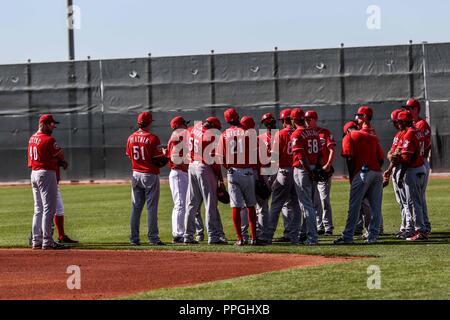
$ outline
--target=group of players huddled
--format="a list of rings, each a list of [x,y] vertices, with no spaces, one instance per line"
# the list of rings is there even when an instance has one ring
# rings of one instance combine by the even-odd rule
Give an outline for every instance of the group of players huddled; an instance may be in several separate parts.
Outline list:
[[[140,245],[140,217],[145,203],[148,211],[148,241],[150,245],[165,245],[159,238],[158,223],[158,206],[160,191],[160,168],[168,165],[170,169],[169,182],[174,205],[172,212],[172,244],[196,244],[205,239],[205,230],[208,244],[227,244],[217,201],[229,203],[237,239],[236,245],[269,245],[276,241],[308,245],[318,244],[318,235],[333,236],[332,211],[330,197],[336,143],[330,131],[317,126],[318,116],[314,110],[304,111],[300,108],[282,109],[278,117],[282,127],[277,130],[277,119],[269,112],[261,117],[262,130],[257,134],[255,120],[248,116],[240,117],[234,108],[229,108],[223,114],[228,127],[223,130],[221,122],[217,117],[209,117],[192,125],[181,116],[174,117],[169,124],[173,131],[166,147],[150,130],[153,120],[151,112],[142,112],[137,119],[138,130],[131,134],[126,144],[126,153],[132,164],[132,203],[130,244]],[[425,193],[430,167],[428,161],[431,147],[430,126],[420,116],[420,102],[410,98],[403,108],[392,111],[391,120],[397,131],[388,155],[389,167],[383,174],[384,153],[371,123],[373,111],[369,106],[361,106],[352,121],[343,126],[342,155],[346,160],[351,184],[347,222],[341,237],[335,240],[334,244],[352,244],[355,233],[365,227],[364,239],[367,244],[375,243],[383,230],[381,209],[383,188],[392,180],[397,201],[401,210],[401,227],[396,237],[410,241],[427,240],[431,230],[426,204]],[[33,225],[33,247],[58,248],[49,237],[48,217],[55,206],[42,205],[56,198],[57,185],[50,187],[51,198],[43,188],[53,184],[53,177],[47,178],[59,163],[66,164],[60,148],[40,146],[38,152],[32,153],[39,144],[32,136],[29,146],[29,164],[32,169],[32,183],[35,196],[35,215]],[[284,232],[281,238],[273,239],[282,212]],[[42,135],[51,137],[51,133],[39,132],[34,134],[54,145],[54,138],[44,139]],[[203,202],[205,209],[205,227],[200,212]],[[228,193],[224,183],[223,170],[227,174]],[[47,160],[51,165],[42,165]],[[43,158],[41,152],[48,152]],[[36,225],[42,221],[42,227]]]

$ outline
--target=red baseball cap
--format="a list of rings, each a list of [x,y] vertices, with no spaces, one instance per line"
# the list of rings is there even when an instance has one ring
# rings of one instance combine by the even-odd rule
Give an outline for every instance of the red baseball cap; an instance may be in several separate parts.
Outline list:
[[[239,120],[239,116],[237,112],[234,108],[229,108],[224,112],[224,116],[225,120],[227,123]]]
[[[280,110],[280,115],[279,119],[282,120],[287,119],[285,118],[290,118],[291,114],[291,109],[285,109],[281,111]]]
[[[304,111],[299,108],[296,108],[292,109],[290,114],[290,118],[294,120],[301,120],[305,118],[305,115]]]
[[[137,123],[148,124],[149,124],[153,121],[152,114],[149,112],[143,112],[139,114],[137,119]]]
[[[59,122],[55,121],[52,115],[50,114],[46,114],[42,115],[39,119],[39,124],[43,123],[47,124],[54,123],[59,124]]]
[[[405,108],[408,109],[408,110],[417,108],[420,112],[420,102],[417,100],[413,98],[410,98],[406,103],[406,104]]]
[[[216,117],[208,117],[205,121],[209,123],[216,129],[220,130],[222,128],[220,120]]]
[[[355,127],[356,129],[357,125],[354,121],[350,121],[346,123],[343,127],[343,132],[346,134],[348,130],[349,129],[353,127]]]
[[[368,106],[361,106],[358,110],[356,114],[357,115],[365,115],[371,118],[372,116],[373,118],[373,109]]]
[[[400,121],[413,121],[413,119],[412,115],[410,111],[403,111],[399,113],[397,118],[399,122]]]
[[[263,123],[267,121],[270,121],[275,120],[275,119],[271,113],[267,113],[263,115],[261,119],[261,123]]]
[[[241,124],[244,130],[253,129],[257,126],[256,125],[255,122],[253,118],[249,116],[244,116],[240,121]]]
[[[398,117],[399,113],[403,111],[403,109],[394,109],[396,110],[392,111],[391,116],[391,120],[394,122],[398,120]]]
[[[181,126],[182,125],[186,125],[191,121],[186,121],[182,116],[178,116],[174,118],[170,121],[170,127],[173,129],[175,129]]]
[[[304,117],[307,118],[311,118],[317,120],[318,120],[318,115],[316,111],[312,110],[308,110],[308,112],[307,110]]]

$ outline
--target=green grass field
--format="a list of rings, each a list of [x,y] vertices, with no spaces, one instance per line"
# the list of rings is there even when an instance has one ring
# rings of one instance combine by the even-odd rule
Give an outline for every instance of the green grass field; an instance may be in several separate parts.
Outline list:
[[[390,186],[385,189],[383,207],[386,236],[382,237],[377,245],[365,246],[359,240],[354,246],[335,246],[331,243],[343,229],[347,213],[349,184],[345,182],[334,182],[332,193],[336,237],[320,238],[320,245],[310,247],[279,244],[263,247],[236,247],[232,245],[224,246],[209,246],[205,244],[189,247],[172,245],[156,248],[161,250],[178,250],[289,253],[296,254],[369,256],[370,258],[332,265],[286,270],[214,282],[188,287],[157,290],[123,298],[136,299],[412,299],[450,299],[450,226],[449,222],[450,202],[450,180],[432,180],[427,190],[429,211],[434,233],[428,242],[414,243],[393,239],[392,234],[398,231],[400,214]],[[128,249],[145,250],[156,247],[142,246],[137,248],[128,246],[130,207],[130,187],[126,185],[70,185],[61,187],[66,211],[66,233],[82,242],[76,247],[87,249]],[[33,211],[33,200],[30,186],[16,187],[0,187],[0,248],[27,247]],[[171,217],[172,202],[168,185],[162,185],[159,215],[160,236],[163,241],[171,242]],[[381,289],[367,289],[367,267],[375,264],[381,269]],[[229,240],[235,239],[229,206],[221,205],[220,210],[226,234]],[[141,221],[141,241],[145,244],[146,216],[144,211]],[[175,272],[183,273],[182,266],[167,265]]]

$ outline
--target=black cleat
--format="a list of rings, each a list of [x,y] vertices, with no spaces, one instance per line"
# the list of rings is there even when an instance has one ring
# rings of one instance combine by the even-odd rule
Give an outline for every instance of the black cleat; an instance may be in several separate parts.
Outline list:
[[[78,241],[77,240],[73,240],[66,235],[65,234],[62,238],[57,240],[58,243],[62,244],[66,243],[67,244],[71,244],[78,243]]]
[[[63,245],[64,244],[61,244],[54,242],[50,245],[44,246],[42,246],[42,250],[54,250],[67,249],[69,248]]]

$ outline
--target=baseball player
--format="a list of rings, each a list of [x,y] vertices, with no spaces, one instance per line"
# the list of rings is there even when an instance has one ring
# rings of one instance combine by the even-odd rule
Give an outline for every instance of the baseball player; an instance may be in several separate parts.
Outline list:
[[[54,219],[54,224],[58,232],[58,243],[68,243],[72,244],[77,243],[79,241],[71,239],[71,238],[65,234],[64,223],[64,208],[62,196],[59,186],[60,176],[60,169],[59,165],[67,168],[66,164],[59,162],[56,173],[58,186],[57,193],[57,201],[55,214]]]
[[[227,244],[225,237],[218,207],[217,188],[224,185],[220,165],[216,160],[215,148],[220,135],[221,124],[219,119],[215,117],[209,117],[203,123],[199,122],[190,129],[189,136],[189,147],[191,160],[188,170],[188,187],[186,201],[185,229],[184,240],[184,244],[196,244],[199,242],[194,240],[195,226],[195,217],[200,210],[201,205],[203,200],[205,207],[205,213],[208,238],[208,244]]]
[[[413,119],[414,127],[421,131],[424,137],[424,152],[425,178],[425,185],[423,194],[424,211],[424,222],[426,227],[426,231],[428,234],[431,233],[431,224],[429,220],[427,207],[426,204],[426,189],[428,182],[430,171],[430,164],[429,160],[431,153],[431,129],[428,123],[424,119],[420,118],[420,102],[412,98],[407,101],[405,108],[411,112]]]
[[[159,238],[157,215],[160,190],[160,180],[159,182],[160,167],[154,164],[153,159],[155,157],[165,158],[161,146],[160,139],[155,135],[150,133],[149,129],[153,121],[151,112],[141,112],[137,119],[137,125],[139,129],[129,136],[126,147],[126,155],[131,160],[132,166],[132,209],[130,223],[131,230],[130,243],[136,246],[140,245],[139,231],[141,214],[144,205],[146,202],[148,215],[148,238],[149,244],[158,246],[165,245]]]
[[[283,213],[284,231],[283,241],[288,241],[294,244],[298,244],[298,229],[296,225],[296,220],[300,214],[300,209],[294,182],[292,163],[292,145],[291,136],[294,130],[291,123],[291,109],[285,109],[280,112],[280,118],[284,128],[276,132],[271,150],[271,155],[273,160],[278,160],[278,171],[275,179],[272,185],[272,199],[269,213],[270,221],[267,238],[270,242],[277,228],[280,212],[285,206],[288,210]]]
[[[56,172],[58,168],[58,160],[62,165],[65,170],[68,165],[64,158],[63,150],[57,145],[56,141],[52,136],[53,131],[59,122],[55,121],[51,114],[45,114],[40,117],[38,131],[30,137],[28,147],[28,167],[32,168],[31,177],[31,183],[34,201],[34,211],[32,227],[32,249],[65,249],[64,245],[54,242],[52,236],[52,222],[56,209],[58,189]]]
[[[185,230],[184,224],[185,220],[186,197],[188,185],[188,176],[189,156],[187,139],[188,139],[187,121],[182,116],[177,116],[171,120],[170,125],[173,131],[168,143],[168,149],[167,151],[169,159],[168,165],[171,170],[169,176],[169,184],[171,191],[174,204],[172,212],[172,243],[183,243]],[[203,230],[204,230],[202,218],[199,211],[195,218],[197,234],[196,241],[203,241],[204,237]]]
[[[409,111],[401,111],[398,116],[398,127],[405,132],[402,137],[401,154],[401,167],[398,180],[398,188],[405,188],[406,198],[407,203],[411,204],[413,209],[415,229],[415,234],[405,239],[409,241],[428,240],[428,232],[424,217],[424,208],[426,207],[425,198],[423,195],[425,187],[426,172],[426,168],[424,164],[425,150],[425,138],[422,131],[415,128],[412,115]]]
[[[228,189],[230,194],[230,204],[232,211],[232,217],[237,237],[236,245],[240,246],[244,245],[241,227],[241,210],[246,207],[248,211],[248,220],[252,238],[251,245],[261,245],[262,243],[257,239],[256,226],[256,220],[257,220],[255,207],[256,203],[254,172],[254,167],[257,163],[256,140],[256,130],[244,130],[241,126],[238,114],[234,108],[229,108],[224,113],[225,121],[231,126],[222,133],[219,141],[218,150],[218,154],[227,172]],[[251,150],[251,143],[253,140],[255,149]]]
[[[316,215],[316,211],[314,207],[314,197],[315,187],[313,179],[314,173],[320,165],[322,149],[321,145],[319,132],[316,127],[306,128],[304,111],[299,108],[296,108],[291,111],[291,117],[292,123],[295,129],[291,136],[293,157],[294,179],[299,205],[302,211],[303,225],[304,229],[302,233],[306,235],[307,239],[303,243],[306,245],[314,245],[318,243],[318,239]],[[298,224],[298,234],[300,234],[300,217],[295,219],[296,226]]]
[[[265,184],[271,189],[273,180],[276,178],[276,175],[271,176],[263,173],[263,169],[270,167],[272,136],[272,130],[276,130],[276,120],[271,113],[265,113],[261,119],[261,124],[265,127],[266,131],[258,136],[258,167],[256,175],[259,179],[262,179]],[[270,222],[269,209],[269,199],[263,199],[257,195],[256,196],[257,204],[256,209],[258,220],[257,225],[258,239],[268,244],[272,241],[271,240],[268,235],[268,230]],[[266,150],[266,158],[262,162],[262,158],[265,155],[260,154]]]
[[[355,121],[357,122],[359,130],[366,132],[373,135],[377,137],[375,129],[371,126],[371,121],[373,117],[373,110],[368,106],[360,106],[355,116]],[[363,201],[361,214],[357,226],[358,231],[362,231],[363,226],[367,229],[370,223],[369,218],[370,220],[370,205],[368,199],[364,199]],[[384,226],[382,214],[381,213],[380,220],[380,235],[384,234]],[[366,235],[362,237],[367,239],[367,232]]]
[[[391,114],[391,120],[394,127],[397,131],[396,135],[394,137],[393,142],[387,156],[390,162],[388,169],[384,173],[384,181],[383,185],[386,186],[389,182],[390,177],[392,176],[392,182],[395,196],[401,210],[401,224],[399,233],[395,236],[400,239],[405,239],[412,236],[415,232],[410,207],[406,200],[405,188],[399,188],[397,182],[399,178],[400,168],[401,153],[402,139],[405,132],[404,130],[400,130],[398,123],[398,116],[404,109],[396,109]]]
[[[348,216],[345,229],[341,238],[334,241],[335,244],[348,244],[353,243],[353,239],[355,228],[363,199],[367,197],[370,204],[370,211],[371,215],[368,238],[365,243],[370,244],[374,243],[378,240],[382,199],[383,178],[381,171],[381,167],[384,161],[384,154],[377,137],[364,131],[359,130],[355,130],[354,126],[346,124],[344,131],[351,131],[343,138],[342,145],[342,156],[346,158],[347,162],[351,185]]]
[[[316,128],[319,134],[321,147],[322,151],[321,158],[324,163],[322,167],[323,171],[330,172],[330,177],[325,181],[318,181],[314,187],[316,192],[314,192],[314,205],[317,215],[317,224],[318,234],[321,235],[332,236],[334,228],[332,218],[332,210],[330,201],[331,183],[331,175],[334,170],[332,165],[335,159],[335,149],[336,143],[333,136],[329,130],[317,126],[318,116],[314,110],[308,110],[305,114],[305,120],[308,128]]]

